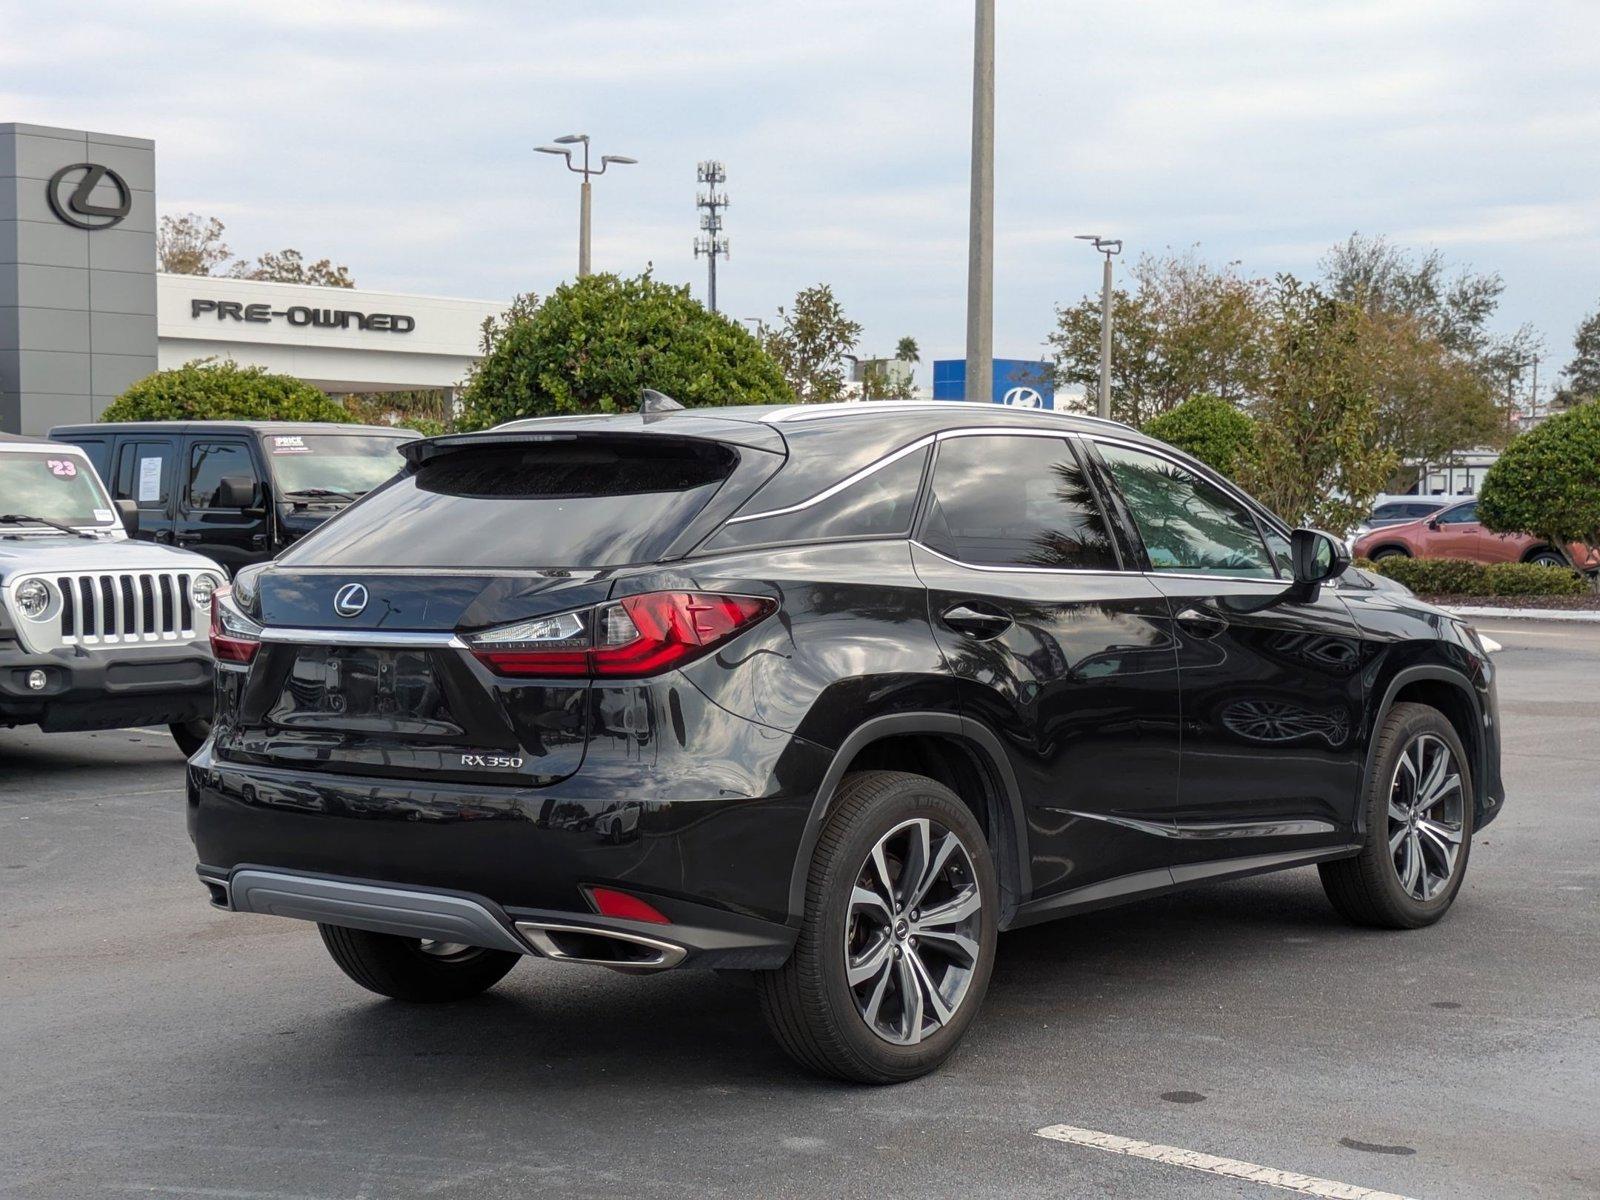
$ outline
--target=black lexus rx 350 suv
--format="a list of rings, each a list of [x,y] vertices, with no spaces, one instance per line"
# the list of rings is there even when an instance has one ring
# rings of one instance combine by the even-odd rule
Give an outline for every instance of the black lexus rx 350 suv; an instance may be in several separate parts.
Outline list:
[[[749,973],[777,1041],[807,1068],[856,1081],[902,1081],[938,1066],[977,1017],[1001,931],[1195,883],[1317,863],[1332,905],[1357,924],[1409,929],[1440,919],[1460,889],[1472,837],[1503,803],[1493,667],[1476,634],[1462,621],[1354,570],[1326,534],[1294,530],[1197,461],[1112,422],[984,405],[883,403],[677,411],[535,420],[409,444],[406,470],[268,565],[245,570],[212,611],[218,694],[214,735],[188,765],[188,817],[203,882],[219,907],[316,921],[332,958],[360,986],[405,1001],[461,1000],[493,985],[523,956],[642,972],[697,966]]]

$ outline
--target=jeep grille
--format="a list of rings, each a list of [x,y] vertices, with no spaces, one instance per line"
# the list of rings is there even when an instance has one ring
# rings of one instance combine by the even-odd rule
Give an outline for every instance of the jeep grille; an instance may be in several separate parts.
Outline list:
[[[190,640],[196,636],[194,607],[190,593],[191,575],[186,572],[139,572],[135,573],[63,575],[55,579],[61,598],[59,633],[62,645],[95,645]]]

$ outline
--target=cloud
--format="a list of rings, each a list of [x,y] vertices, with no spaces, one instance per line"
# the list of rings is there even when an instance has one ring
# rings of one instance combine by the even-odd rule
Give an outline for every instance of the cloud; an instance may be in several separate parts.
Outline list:
[[[135,7],[0,0],[0,117],[156,137],[161,206],[221,214],[238,253],[290,245],[349,264],[363,285],[489,298],[554,287],[575,262],[576,179],[531,148],[559,133],[589,131],[598,151],[640,158],[595,182],[596,264],[704,286],[704,262],[693,259],[695,161],[716,156],[728,164],[733,258],[718,274],[723,305],[734,315],[770,314],[799,287],[826,279],[866,330],[864,349],[882,349],[909,332],[931,358],[960,355],[964,336],[971,6],[912,0],[570,5],[408,0],[222,5],[153,0]],[[1534,321],[1560,342],[1594,302],[1600,118],[1600,4],[1548,0],[1533,18],[1512,0],[1259,0],[1221,5],[1141,0],[1089,9],[1052,0],[1005,0],[997,28],[997,351],[1019,357],[1039,350],[1056,304],[1096,290],[1099,260],[1071,237],[1090,228],[1127,239],[1130,253],[1188,246],[1254,274],[1313,270],[1324,248],[1356,228],[1439,245],[1507,278],[1504,324]]]

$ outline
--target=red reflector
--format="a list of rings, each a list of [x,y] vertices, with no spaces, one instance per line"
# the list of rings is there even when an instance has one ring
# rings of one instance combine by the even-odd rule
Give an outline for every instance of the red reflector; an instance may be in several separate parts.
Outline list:
[[[659,924],[671,924],[670,919],[644,900],[625,892],[603,887],[593,887],[588,889],[591,899],[600,915]]]
[[[251,663],[261,644],[256,639],[236,636],[227,632],[222,624],[221,609],[225,598],[232,590],[227,587],[218,587],[212,595],[209,640],[214,658],[219,661],[243,664]]]

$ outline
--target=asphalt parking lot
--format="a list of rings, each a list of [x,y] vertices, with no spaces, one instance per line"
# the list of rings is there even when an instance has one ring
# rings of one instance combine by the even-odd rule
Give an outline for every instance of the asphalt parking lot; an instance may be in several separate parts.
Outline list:
[[[1439,927],[1405,934],[1352,931],[1333,916],[1312,870],[1225,884],[1006,935],[984,1015],[955,1059],[935,1077],[885,1090],[823,1084],[798,1073],[768,1040],[751,997],[713,975],[624,978],[599,969],[527,962],[488,996],[453,1008],[413,1009],[366,994],[337,972],[310,925],[216,912],[206,905],[183,828],[180,757],[165,735],[142,731],[52,736],[0,729],[0,1194],[8,1197],[155,1196],[266,1198],[613,1196],[1275,1196],[1274,1187],[1036,1134],[1061,1124],[1410,1197],[1591,1197],[1600,1192],[1600,656],[1600,627],[1481,620],[1499,642],[1509,805],[1477,842],[1456,909]]]

